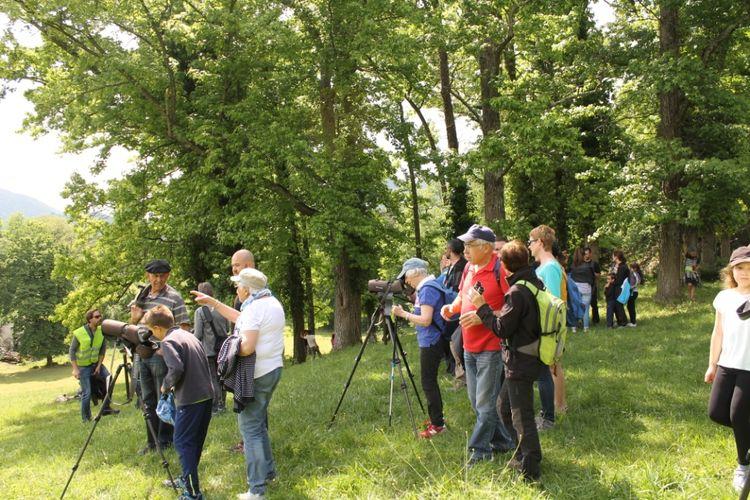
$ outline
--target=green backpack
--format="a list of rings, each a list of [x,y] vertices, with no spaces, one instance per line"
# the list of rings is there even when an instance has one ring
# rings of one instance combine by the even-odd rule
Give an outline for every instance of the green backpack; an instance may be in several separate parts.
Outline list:
[[[552,365],[560,360],[564,350],[567,333],[566,322],[566,303],[546,290],[540,290],[534,285],[524,280],[519,280],[517,284],[522,285],[531,291],[536,300],[539,311],[541,334],[539,341],[518,349],[522,353],[530,347],[538,345],[538,353],[524,352],[528,354],[537,355],[542,362],[547,365]]]

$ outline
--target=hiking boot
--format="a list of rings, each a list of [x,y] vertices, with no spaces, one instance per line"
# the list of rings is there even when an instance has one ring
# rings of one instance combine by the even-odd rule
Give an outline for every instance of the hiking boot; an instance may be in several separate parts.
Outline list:
[[[745,479],[747,474],[750,467],[749,465],[738,465],[734,472],[732,484],[736,492],[741,492],[745,484]]]
[[[538,432],[542,432],[553,428],[555,424],[554,421],[538,416],[535,420]]]
[[[102,411],[102,415],[118,415],[120,412],[120,410],[111,408],[107,408],[103,410]]]
[[[447,427],[444,425],[440,426],[436,426],[430,423],[425,430],[419,433],[420,437],[425,439],[429,439],[447,430]]]
[[[468,461],[466,465],[467,468],[473,468],[479,464],[492,462],[493,458],[491,454],[487,456],[478,455],[476,454],[472,454]]]

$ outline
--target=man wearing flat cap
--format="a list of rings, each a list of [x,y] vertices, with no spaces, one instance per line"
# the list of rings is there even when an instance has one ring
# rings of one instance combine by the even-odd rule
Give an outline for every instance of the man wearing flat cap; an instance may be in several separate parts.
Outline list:
[[[504,304],[504,295],[509,287],[503,271],[494,252],[495,234],[490,228],[475,224],[464,234],[458,237],[468,250],[468,261],[467,270],[460,285],[459,294],[453,304],[444,306],[441,313],[446,320],[459,311],[463,336],[467,392],[476,416],[476,423],[468,441],[469,465],[492,459],[493,454],[507,452],[515,447],[510,434],[501,421],[496,405],[503,377],[503,364],[500,339],[482,323],[476,308],[468,296],[469,291],[476,286],[483,289],[483,297],[493,311],[499,311]]]
[[[156,259],[147,263],[145,267],[146,274],[149,284],[138,296],[135,304],[131,306],[131,323],[136,324],[142,322],[143,317],[146,312],[158,305],[164,305],[171,311],[175,323],[185,330],[190,330],[190,321],[184,301],[179,293],[167,283],[172,268],[167,260]],[[142,398],[146,413],[156,433],[160,446],[164,448],[172,445],[173,437],[173,427],[160,420],[156,414],[156,408],[163,380],[167,373],[167,368],[159,348],[152,353],[139,348],[138,371]],[[156,443],[147,426],[147,446],[140,452],[144,454],[156,449]]]

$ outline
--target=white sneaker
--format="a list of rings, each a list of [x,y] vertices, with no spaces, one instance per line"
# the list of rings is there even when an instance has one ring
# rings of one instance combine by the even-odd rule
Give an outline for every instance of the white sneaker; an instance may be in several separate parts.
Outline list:
[[[633,328],[637,326],[637,325],[633,323],[629,323],[625,326],[630,327],[632,327]]]
[[[240,500],[265,500],[265,495],[248,492],[245,493],[237,495],[237,499]]]
[[[577,327],[573,326],[575,327],[572,327],[572,331],[574,334],[577,330]]]
[[[589,332],[589,328],[584,328],[583,331],[584,333],[588,333]]]
[[[747,473],[750,466],[746,465],[738,465],[734,472],[732,484],[736,492],[741,492],[744,486]]]

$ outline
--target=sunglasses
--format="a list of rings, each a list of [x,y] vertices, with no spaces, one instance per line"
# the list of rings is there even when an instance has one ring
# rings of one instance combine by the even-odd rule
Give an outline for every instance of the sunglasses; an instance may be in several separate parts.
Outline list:
[[[527,243],[527,246],[530,246],[537,241],[539,240],[537,239],[529,239]]]

